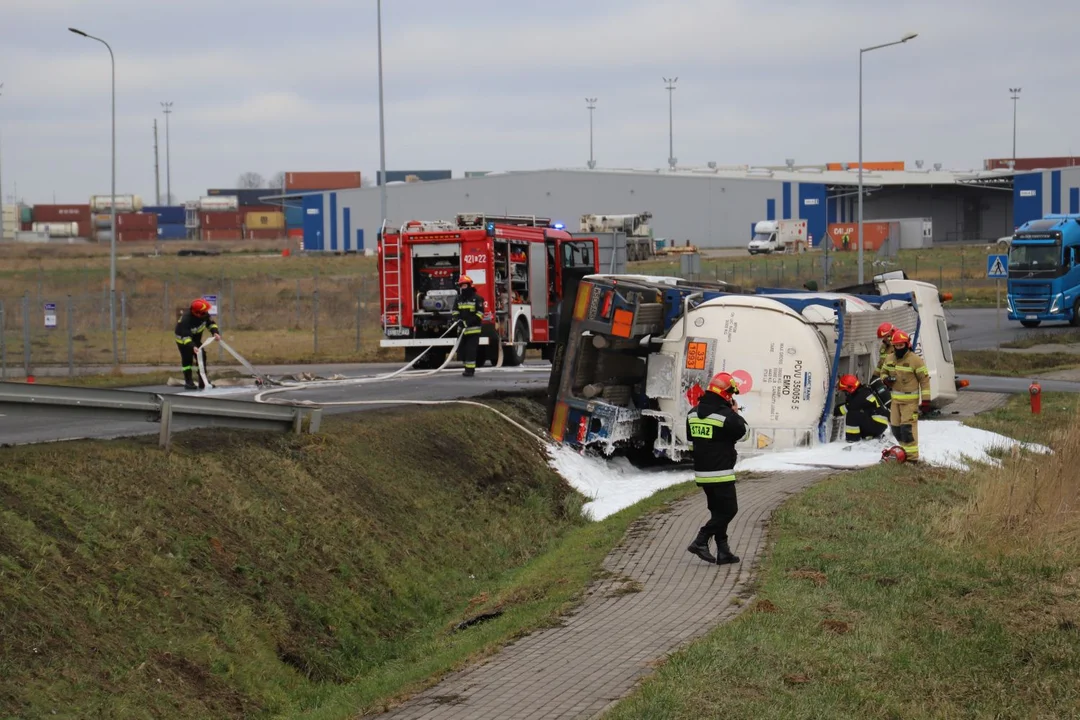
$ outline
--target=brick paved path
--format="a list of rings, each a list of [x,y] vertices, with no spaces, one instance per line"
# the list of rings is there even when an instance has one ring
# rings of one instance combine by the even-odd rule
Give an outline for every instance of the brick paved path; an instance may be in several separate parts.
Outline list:
[[[812,470],[745,479],[738,484],[740,511],[729,531],[733,551],[743,559],[739,565],[712,566],[685,551],[708,513],[701,492],[672,505],[669,512],[656,513],[633,524],[622,544],[608,556],[603,565],[613,576],[594,585],[582,606],[559,627],[539,631],[517,642],[481,664],[456,673],[382,717],[388,720],[513,720],[593,717],[630,692],[639,679],[650,672],[652,663],[740,611],[731,601],[743,590],[761,550],[770,513],[789,496],[828,475],[829,471]],[[635,580],[642,590],[633,593]]]

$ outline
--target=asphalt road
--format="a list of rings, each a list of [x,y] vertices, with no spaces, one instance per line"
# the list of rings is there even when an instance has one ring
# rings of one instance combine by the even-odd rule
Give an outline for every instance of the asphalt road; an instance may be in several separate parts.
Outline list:
[[[481,369],[473,379],[462,378],[459,370],[422,378],[397,378],[372,384],[316,388],[279,394],[281,399],[308,400],[316,402],[374,401],[387,400],[386,404],[355,406],[329,406],[324,411],[328,413],[357,412],[395,405],[394,400],[449,400],[470,398],[496,391],[518,391],[547,387],[549,364],[521,368]],[[158,433],[158,424],[147,421],[121,421],[105,420],[90,413],[58,411],[17,417],[10,412],[0,416],[0,445],[30,444],[75,439],[105,439]],[[258,391],[254,388],[231,388],[211,391],[214,396],[248,400]],[[382,365],[357,366],[346,369],[351,377],[368,377],[397,367]],[[132,389],[167,394],[179,392],[179,388],[163,386]],[[197,421],[178,425],[174,419],[174,431],[199,426]]]
[[[998,323],[998,311],[994,309],[971,308],[949,309],[946,304],[946,315],[950,330],[950,339],[954,350],[964,350],[996,349],[1001,343],[1010,341],[1037,333],[1041,336],[1059,334],[1075,329],[1067,323],[1045,324],[1036,329],[1024,328],[1017,322],[1007,320],[1007,314],[1003,307],[1000,313],[1000,330]]]

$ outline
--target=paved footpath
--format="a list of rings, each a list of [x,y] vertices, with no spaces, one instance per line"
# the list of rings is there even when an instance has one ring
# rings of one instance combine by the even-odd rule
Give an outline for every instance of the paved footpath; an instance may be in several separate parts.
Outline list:
[[[743,480],[738,484],[740,510],[729,533],[733,550],[743,561],[737,565],[711,566],[685,550],[708,515],[701,492],[673,504],[668,512],[655,513],[636,522],[603,564],[612,576],[593,585],[585,602],[559,627],[538,631],[503,649],[485,662],[452,675],[381,717],[387,720],[520,720],[595,717],[630,692],[641,678],[651,672],[654,662],[738,613],[742,606],[732,603],[744,591],[762,549],[769,515],[788,497],[827,476],[831,471],[811,470],[799,473],[784,473]]]

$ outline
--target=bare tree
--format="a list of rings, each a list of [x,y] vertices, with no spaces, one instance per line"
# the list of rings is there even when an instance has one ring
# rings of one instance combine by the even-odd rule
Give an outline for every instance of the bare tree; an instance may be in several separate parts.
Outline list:
[[[249,171],[240,175],[237,181],[237,187],[241,189],[257,189],[265,187],[265,179],[258,173]]]
[[[272,189],[283,189],[285,185],[286,173],[282,171],[274,174],[270,179],[268,187]]]

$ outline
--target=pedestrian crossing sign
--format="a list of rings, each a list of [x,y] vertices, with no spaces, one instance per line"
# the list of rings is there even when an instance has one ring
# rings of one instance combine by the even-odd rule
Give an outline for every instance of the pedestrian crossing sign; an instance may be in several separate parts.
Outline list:
[[[987,275],[988,279],[1008,279],[1008,255],[1004,254],[994,254],[987,257]]]

